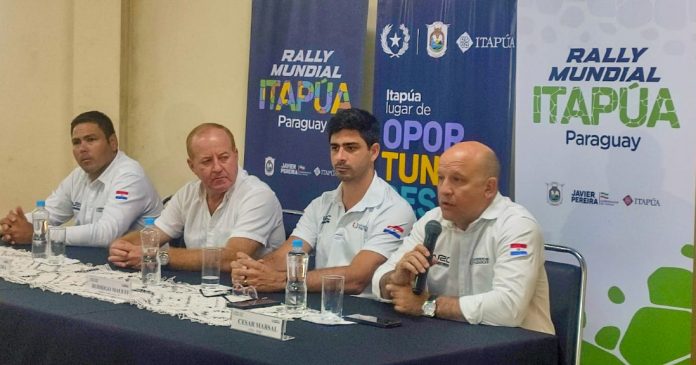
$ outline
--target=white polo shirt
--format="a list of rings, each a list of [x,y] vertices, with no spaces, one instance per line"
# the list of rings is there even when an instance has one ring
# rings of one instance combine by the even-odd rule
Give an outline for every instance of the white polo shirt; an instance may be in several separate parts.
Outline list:
[[[209,212],[204,188],[199,180],[189,182],[176,192],[165,207],[160,217],[156,220],[155,225],[172,238],[180,238],[183,232],[186,248],[225,247],[231,237],[243,237],[259,242],[264,246],[256,252],[255,257],[260,257],[278,247],[285,239],[281,208],[280,204],[274,192],[263,182],[240,168],[235,183],[225,194],[223,200],[212,215]]]
[[[517,327],[553,334],[554,330],[550,315],[548,282],[544,266],[544,251],[541,230],[533,216],[523,207],[498,193],[489,207],[463,232],[450,221],[443,219],[440,207],[432,209],[416,222],[413,230],[396,253],[376,271],[373,280],[374,295],[381,297],[379,282],[383,275],[393,270],[404,254],[423,242],[425,234],[425,226],[431,219],[442,223],[442,232],[432,253],[438,262],[429,269],[426,285],[430,294],[459,297],[460,308],[467,321],[473,324],[481,324]]]
[[[335,190],[326,192],[311,202],[300,219],[292,235],[302,239],[310,244],[316,252],[316,268],[348,266],[361,249],[373,251],[387,258],[401,245],[403,239],[410,231],[415,220],[415,216],[411,207],[393,188],[375,173],[374,177],[365,195],[357,204],[347,211],[342,202],[342,184]],[[371,294],[371,289],[369,284],[363,294]]]
[[[130,158],[123,151],[119,151],[114,159],[99,177],[92,181],[84,170],[79,167],[72,171],[46,200],[46,208],[49,212],[49,220],[51,225],[60,225],[75,217],[75,225],[66,227],[66,243],[70,245],[107,247],[109,243],[129,231],[141,229],[144,225],[143,216],[158,216],[162,208],[160,197],[138,162]],[[27,214],[27,218],[31,221],[31,214]]]

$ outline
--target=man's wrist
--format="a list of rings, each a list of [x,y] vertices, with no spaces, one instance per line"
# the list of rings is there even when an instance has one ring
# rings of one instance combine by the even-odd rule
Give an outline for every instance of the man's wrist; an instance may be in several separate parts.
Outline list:
[[[437,303],[437,295],[430,295],[423,304],[422,307],[422,315],[428,317],[432,318],[436,317]]]
[[[391,299],[391,297],[387,291],[386,289],[386,285],[391,282],[390,278],[393,273],[394,273],[394,269],[384,274],[380,279],[379,286],[380,292],[380,296],[385,299]]]
[[[287,275],[286,271],[276,271],[276,278],[275,282],[277,283],[275,289],[277,291],[281,291],[285,290],[287,283]]]
[[[159,255],[161,266],[168,266],[170,262],[170,258],[169,251],[167,248],[160,248]]]

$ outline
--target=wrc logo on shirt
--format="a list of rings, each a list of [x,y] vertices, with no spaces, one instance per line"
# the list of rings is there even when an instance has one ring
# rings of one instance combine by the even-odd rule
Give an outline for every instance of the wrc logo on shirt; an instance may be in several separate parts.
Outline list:
[[[130,194],[126,191],[121,190],[117,190],[115,193],[115,199],[118,200],[127,200],[128,198],[128,194]]]
[[[388,225],[383,231],[383,232],[391,235],[397,238],[398,239],[400,239],[404,231],[404,230],[401,226],[395,225]]]
[[[521,243],[511,243],[510,246],[510,255],[515,257],[524,256],[528,255],[527,248],[527,244]]]

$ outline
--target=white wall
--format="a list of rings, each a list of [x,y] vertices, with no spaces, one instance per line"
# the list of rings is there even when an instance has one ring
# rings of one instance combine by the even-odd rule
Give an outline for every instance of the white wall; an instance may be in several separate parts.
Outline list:
[[[75,165],[71,152],[69,124],[76,112],[88,109],[98,109],[110,114],[117,122],[119,115],[120,12],[121,6],[119,1],[95,2],[84,0],[69,1],[1,0],[0,5],[0,129],[3,138],[0,144],[0,215],[19,204],[29,211],[36,200],[45,198]]]
[[[18,204],[30,210],[36,200],[46,197],[76,165],[71,154],[69,124],[73,117],[81,112],[96,109],[104,112],[114,120],[122,150],[140,161],[163,197],[171,194],[184,183],[194,177],[186,166],[185,137],[192,127],[202,122],[217,122],[228,126],[235,135],[243,162],[251,14],[251,0],[209,0],[199,1],[177,0],[51,0],[0,0],[0,113],[3,141],[0,146],[0,171],[4,172],[0,185],[0,215]],[[366,41],[363,106],[371,108],[372,80],[377,0],[370,0]]]
[[[195,178],[186,165],[185,137],[193,127],[203,122],[216,122],[227,126],[233,133],[243,158],[249,41],[250,37],[251,1],[208,0],[204,1],[180,1],[155,0],[151,1],[134,1],[130,3],[129,52],[127,151],[140,161],[163,197],[172,194],[187,181]]]

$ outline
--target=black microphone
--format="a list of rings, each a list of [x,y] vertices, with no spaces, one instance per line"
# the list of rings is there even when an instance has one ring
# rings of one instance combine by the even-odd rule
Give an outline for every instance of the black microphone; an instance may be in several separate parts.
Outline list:
[[[428,250],[431,254],[426,258],[430,264],[432,257],[434,248],[439,235],[441,234],[442,228],[440,223],[435,220],[431,220],[426,224],[425,229],[425,238],[423,244]],[[414,294],[419,295],[423,292],[427,279],[428,269],[423,273],[417,274],[415,280],[413,284],[412,290]]]

